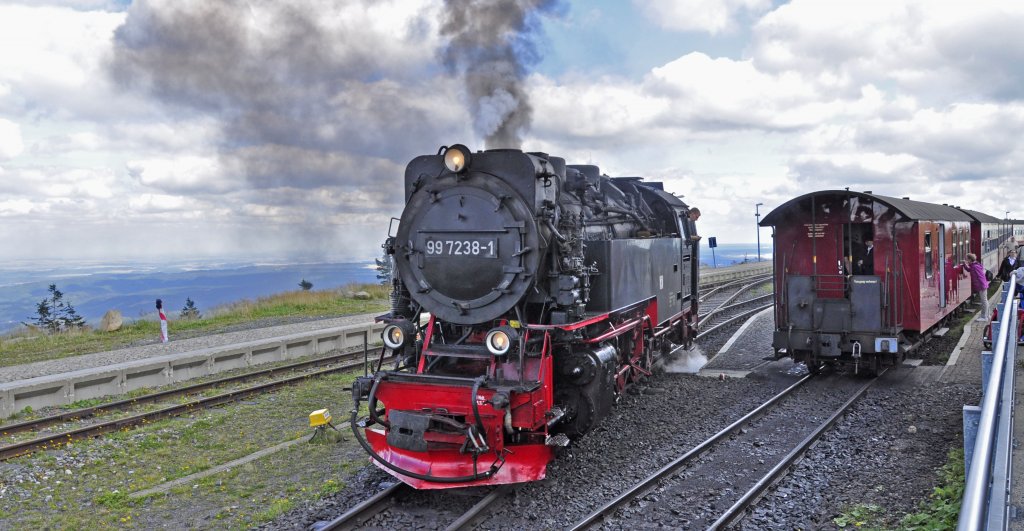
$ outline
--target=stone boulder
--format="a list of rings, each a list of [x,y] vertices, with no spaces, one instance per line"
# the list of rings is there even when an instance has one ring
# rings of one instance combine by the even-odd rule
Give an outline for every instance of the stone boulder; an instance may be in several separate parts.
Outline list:
[[[104,314],[99,325],[99,330],[103,332],[112,332],[120,329],[123,323],[122,313],[117,310],[110,310]]]
[[[364,291],[360,291],[353,294],[353,298],[359,300],[368,300],[372,299],[372,297],[368,292]]]

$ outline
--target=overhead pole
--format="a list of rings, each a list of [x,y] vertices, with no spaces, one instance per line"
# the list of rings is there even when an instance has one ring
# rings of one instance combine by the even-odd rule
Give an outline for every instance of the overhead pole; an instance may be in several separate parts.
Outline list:
[[[759,202],[755,206],[755,224],[757,236],[757,261],[760,262],[761,260],[760,229],[759,222],[759,207],[764,204]]]

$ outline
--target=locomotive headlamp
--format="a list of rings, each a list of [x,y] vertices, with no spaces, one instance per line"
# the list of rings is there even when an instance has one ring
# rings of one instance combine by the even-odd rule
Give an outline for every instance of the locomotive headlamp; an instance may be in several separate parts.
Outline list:
[[[469,164],[471,157],[469,149],[465,146],[460,144],[456,144],[446,149],[444,153],[444,158],[445,166],[451,171],[457,173],[461,173]]]
[[[390,325],[383,331],[383,341],[388,348],[395,349],[400,348],[404,343],[404,333],[398,325]]]
[[[518,333],[512,328],[508,326],[503,326],[492,330],[485,336],[485,344],[489,352],[494,355],[499,356],[507,354],[511,349],[513,345],[518,339]]]
[[[382,337],[384,344],[389,348],[395,350],[403,347],[411,342],[415,331],[412,322],[402,320],[388,325],[383,329]]]

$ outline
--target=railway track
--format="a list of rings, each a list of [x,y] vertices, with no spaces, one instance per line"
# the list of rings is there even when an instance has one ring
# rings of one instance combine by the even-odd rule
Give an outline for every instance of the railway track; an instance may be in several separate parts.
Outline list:
[[[30,454],[37,450],[63,446],[72,442],[94,437],[146,423],[236,401],[251,396],[325,375],[366,367],[367,352],[365,342],[364,349],[239,375],[118,401],[98,406],[71,411],[1,427],[4,436],[21,432],[38,430],[56,424],[86,420],[116,411],[123,411],[145,404],[164,401],[172,398],[194,394],[220,386],[243,382],[259,378],[273,377],[278,374],[338,363],[342,364],[283,378],[206,397],[199,398],[159,409],[113,420],[56,432],[31,439],[0,446],[0,461]]]
[[[627,513],[635,501],[643,506],[645,522],[654,522],[673,527],[719,529],[737,519],[809,449],[867,391],[877,378],[867,382],[808,375],[662,468],[606,503],[573,526],[574,530],[590,529],[606,523],[609,528],[628,527],[628,514],[617,520],[619,513]],[[811,394],[811,400],[794,400],[796,393]],[[721,503],[731,504],[724,512],[718,513]],[[783,454],[772,466],[769,460]]]
[[[416,491],[402,483],[396,483],[357,505],[333,520],[313,527],[317,531],[349,530],[359,528],[378,515],[390,511],[403,511],[414,513],[418,511],[416,502],[424,504],[423,498],[447,497],[443,505],[449,505],[449,497],[455,492],[467,492],[474,489],[461,489],[454,491]],[[447,531],[459,531],[472,528],[478,519],[486,515],[487,510],[497,502],[503,499],[511,492],[512,487],[502,486],[492,489],[483,496],[469,495],[478,500],[468,508],[462,511],[443,528]],[[428,499],[427,503],[436,511],[441,505],[440,503],[430,504]],[[412,503],[408,501],[415,498],[420,498]],[[430,518],[436,518],[436,514],[431,514]],[[413,514],[412,518],[417,518],[417,515]]]
[[[702,308],[711,307],[711,311],[699,315],[699,321],[703,322],[721,311],[746,292],[772,282],[772,275],[760,275],[723,284],[701,291],[698,295],[698,300]]]
[[[701,330],[696,339],[701,339],[720,329],[731,325],[771,306],[773,302],[773,297],[772,293],[735,302],[749,292],[772,282],[772,275],[760,275],[719,285],[700,294],[699,300],[702,307],[711,307],[711,310],[698,316]]]

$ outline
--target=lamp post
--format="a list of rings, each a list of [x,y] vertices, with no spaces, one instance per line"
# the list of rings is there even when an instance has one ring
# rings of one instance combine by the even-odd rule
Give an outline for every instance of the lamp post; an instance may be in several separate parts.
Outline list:
[[[764,204],[762,203],[757,203],[755,206],[755,215],[757,234],[757,247],[758,251],[757,260],[759,263],[761,260],[760,235],[759,218],[760,216],[758,208]]]

